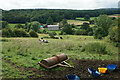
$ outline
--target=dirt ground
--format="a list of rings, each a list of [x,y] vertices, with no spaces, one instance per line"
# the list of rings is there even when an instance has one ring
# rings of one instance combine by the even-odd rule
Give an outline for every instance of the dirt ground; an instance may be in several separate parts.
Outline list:
[[[76,74],[80,79],[81,80],[120,80],[120,67],[118,62],[116,61],[109,61],[95,60],[71,60],[74,65],[74,68],[69,68],[65,70],[53,71],[38,71],[37,74],[41,74],[45,75],[43,78],[43,80],[45,79],[50,80],[67,80],[66,75],[69,74]],[[102,74],[102,76],[97,78],[95,78],[90,74],[89,73],[87,69],[90,68],[92,68],[96,70],[99,68],[97,67],[105,67],[109,64],[116,64],[117,66],[116,70],[112,72],[107,72],[106,74]]]
[[[69,60],[73,63],[74,67],[75,68],[68,68],[64,70],[52,71],[41,71],[35,68],[19,68],[14,66],[16,65],[12,64],[10,65],[16,68],[20,71],[27,71],[32,70],[34,74],[35,73],[37,75],[44,75],[44,76],[37,78],[36,79],[34,75],[34,79],[33,76],[29,77],[30,78],[33,80],[67,80],[66,75],[69,74],[76,74],[80,79],[81,80],[120,80],[120,62],[116,61],[104,60],[105,61],[99,60],[71,60],[73,59]],[[97,67],[105,67],[109,64],[116,64],[117,66],[116,70],[112,72],[107,72],[106,74],[102,74],[100,77],[96,78],[94,78],[90,73],[89,75],[88,68],[92,68],[96,70],[99,68]],[[11,62],[5,61],[6,62],[10,63]]]

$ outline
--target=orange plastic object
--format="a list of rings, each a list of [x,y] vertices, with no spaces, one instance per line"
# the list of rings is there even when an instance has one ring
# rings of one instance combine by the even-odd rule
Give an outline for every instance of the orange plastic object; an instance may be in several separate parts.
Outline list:
[[[99,72],[102,73],[106,73],[107,69],[108,68],[98,68]]]

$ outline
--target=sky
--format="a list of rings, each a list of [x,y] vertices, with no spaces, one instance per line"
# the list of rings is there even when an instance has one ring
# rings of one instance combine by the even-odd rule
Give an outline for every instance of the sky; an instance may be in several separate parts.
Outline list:
[[[0,3],[0,8],[5,10],[16,9],[34,9],[38,8],[36,9],[41,8],[56,9],[79,9],[77,10],[92,9],[107,8],[116,8],[118,7],[118,3],[120,0],[1,0]]]

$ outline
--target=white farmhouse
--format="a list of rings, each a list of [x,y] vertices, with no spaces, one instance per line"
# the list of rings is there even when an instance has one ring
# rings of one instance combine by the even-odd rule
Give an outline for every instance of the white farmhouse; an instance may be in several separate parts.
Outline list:
[[[48,30],[59,30],[59,23],[56,25],[49,25],[47,26]]]

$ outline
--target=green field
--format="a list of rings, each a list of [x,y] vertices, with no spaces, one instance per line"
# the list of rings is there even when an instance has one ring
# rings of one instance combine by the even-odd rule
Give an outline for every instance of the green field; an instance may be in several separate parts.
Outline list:
[[[9,24],[10,29],[11,28],[13,28],[16,27],[14,26],[18,24]],[[26,24],[21,24],[24,25]]]
[[[90,23],[88,21],[84,21],[76,20],[67,20],[68,24],[81,25],[85,22],[88,23]]]
[[[49,43],[43,43],[38,40],[42,37],[49,37],[48,34],[40,34],[39,33],[39,38],[9,38],[2,38],[2,44],[3,66],[4,66],[3,71],[3,77],[20,77],[20,75],[25,75],[22,77],[26,77],[32,75],[32,76],[35,74],[31,72],[33,71],[26,71],[22,73],[18,70],[3,61],[10,61],[11,64],[15,64],[14,66],[18,67],[27,68],[34,68],[40,70],[47,70],[42,67],[40,67],[37,63],[43,59],[45,59],[51,57],[51,56],[63,53],[67,54],[69,58],[74,59],[89,59],[106,60],[117,60],[117,54],[113,52],[117,52],[117,50],[114,46],[109,43],[108,43],[104,40],[99,40],[95,39],[91,36],[85,36],[67,35],[60,35],[64,38],[61,40],[61,39],[43,38],[49,41],[51,42]],[[88,52],[86,51],[82,51],[82,50],[87,44],[92,43],[96,43],[96,42],[105,44],[106,46],[106,50],[112,53],[113,54],[100,54],[102,55],[95,53]],[[50,70],[56,70],[67,69],[62,67],[58,67]],[[72,63],[71,62],[67,62],[70,63],[72,66]],[[36,76],[40,76],[42,75],[38,75]],[[11,73],[13,74],[10,74]]]
[[[78,17],[75,19],[79,20],[83,20],[84,22],[84,18],[82,17]],[[93,20],[98,17],[90,17],[90,20]]]
[[[61,34],[61,31],[59,30],[51,30],[46,32],[49,32],[47,33],[52,32],[56,32],[58,36],[60,32]]]

